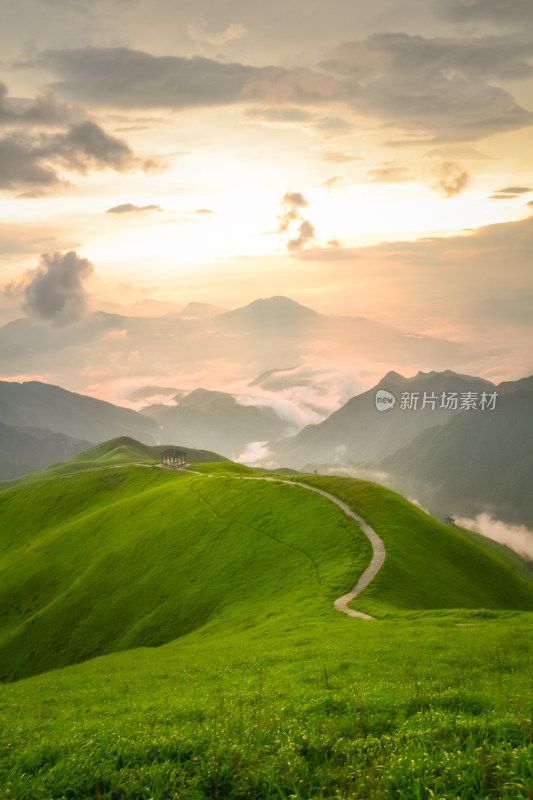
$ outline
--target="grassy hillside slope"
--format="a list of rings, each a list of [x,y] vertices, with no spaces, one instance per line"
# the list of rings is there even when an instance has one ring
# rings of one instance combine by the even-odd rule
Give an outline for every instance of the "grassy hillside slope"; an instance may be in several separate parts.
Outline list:
[[[370,560],[370,545],[355,522],[328,500],[299,486],[238,479],[260,473],[229,461],[196,466],[204,475],[156,469],[140,465],[118,466],[114,460],[142,453],[128,443],[94,449],[94,458],[112,465],[34,483],[0,493],[0,514],[5,524],[0,547],[0,677],[12,679],[117,650],[161,644],[201,629],[205,633],[253,627],[285,629],[335,617],[332,600],[349,590]],[[384,567],[353,606],[374,616],[450,609],[533,610],[533,582],[490,547],[481,547],[459,531],[439,523],[395,493],[367,481],[307,475],[304,480],[347,501],[384,539],[387,554]]]
[[[351,586],[370,559],[369,546],[356,524],[328,500],[299,487],[238,478],[261,473],[229,462],[197,465],[198,474],[113,463],[114,446],[94,456],[112,460],[110,466],[47,479],[1,492],[0,605],[0,667],[8,679],[108,651],[108,655],[0,686],[0,797],[30,800],[45,797],[78,800],[244,800],[431,800],[521,800],[533,796],[533,731],[531,713],[532,614],[514,609],[533,609],[531,583],[522,565],[499,548],[437,522],[391,491],[366,481],[309,475],[295,477],[343,498],[377,530],[387,547],[386,565],[354,605],[381,618],[373,623],[335,612],[331,601]]]
[[[138,466],[91,471],[33,484],[0,493],[0,512],[3,522],[0,562],[0,677],[19,677],[115,650],[164,643],[213,622],[217,629],[250,625],[273,614],[279,627],[285,618],[318,618],[330,614],[333,598],[347,590],[369,560],[369,545],[354,522],[328,501],[301,488],[272,483],[208,477]]]
[[[154,465],[160,462],[162,452],[167,449],[170,445],[159,445],[155,446],[145,445],[129,437],[122,436],[102,443],[88,449],[67,460],[17,479],[0,483],[0,490],[56,476],[62,476],[74,473],[107,466],[118,466],[130,464],[139,464]],[[215,452],[184,447],[179,447],[186,455],[188,464],[210,462],[223,462],[228,460]]]
[[[386,548],[386,558],[382,569],[364,592],[351,604],[359,610],[381,617],[388,613],[458,608],[471,609],[514,609],[533,610],[533,581],[529,578],[520,559],[512,554],[507,558],[495,549],[493,543],[480,537],[474,540],[471,534],[436,520],[398,494],[372,482],[341,477],[312,475],[304,477],[305,482],[326,490],[348,503],[373,527],[383,540]]]

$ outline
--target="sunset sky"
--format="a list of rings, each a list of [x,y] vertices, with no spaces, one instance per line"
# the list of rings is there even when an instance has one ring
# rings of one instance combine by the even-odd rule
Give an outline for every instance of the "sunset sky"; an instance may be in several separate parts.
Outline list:
[[[22,316],[44,327],[75,329],[91,311],[152,314],[157,305],[131,306],[145,300],[162,301],[161,314],[194,300],[232,309],[264,296],[284,295],[321,313],[362,317],[391,326],[412,337],[437,337],[469,348],[469,359],[444,365],[497,380],[532,374],[531,327],[533,320],[533,5],[530,0],[287,0],[262,3],[251,0],[93,0],[21,0],[0,6],[0,325]],[[2,380],[28,374],[82,390],[96,385],[47,368],[45,355],[41,370],[0,360]],[[412,374],[422,366],[415,356],[400,366],[392,356],[353,378],[362,389],[386,366]],[[112,398],[99,381],[99,395]],[[141,383],[150,370],[138,368]]]

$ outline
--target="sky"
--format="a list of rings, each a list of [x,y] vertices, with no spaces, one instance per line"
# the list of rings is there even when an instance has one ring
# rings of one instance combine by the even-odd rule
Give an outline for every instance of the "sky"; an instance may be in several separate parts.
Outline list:
[[[40,328],[49,346],[38,363],[0,349],[0,379],[34,377],[123,402],[119,355],[108,372],[76,364],[76,354],[61,371],[56,332],[74,341],[93,312],[159,316],[197,301],[230,310],[278,294],[325,314],[366,318],[417,342],[409,356],[353,350],[337,338],[327,353],[316,344],[295,363],[268,363],[269,368],[299,368],[324,373],[338,355],[337,379],[347,392],[365,389],[390,367],[409,375],[431,367],[431,359],[420,357],[419,339],[448,343],[449,358],[434,367],[471,372],[495,381],[533,374],[530,342],[533,319],[533,5],[530,0],[274,0],[268,4],[247,0],[93,0],[21,0],[0,6],[0,324],[20,318]],[[130,390],[155,381],[164,386],[226,388],[256,377],[252,368],[225,368],[223,354],[196,371],[167,359],[159,371],[141,357],[123,373]],[[105,359],[106,332],[96,334],[94,351]]]

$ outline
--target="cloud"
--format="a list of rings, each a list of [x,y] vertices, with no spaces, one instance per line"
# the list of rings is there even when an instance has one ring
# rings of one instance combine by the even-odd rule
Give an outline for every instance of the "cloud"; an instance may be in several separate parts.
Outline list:
[[[0,189],[12,189],[29,185],[35,189],[56,186],[66,182],[60,172],[64,170],[85,174],[91,169],[102,169],[109,168],[121,173],[140,168],[147,172],[163,169],[163,162],[157,159],[140,159],[135,156],[125,141],[107,133],[97,124],[91,120],[71,121],[68,125],[64,124],[68,116],[62,107],[47,104],[38,100],[23,111],[15,111],[5,106],[6,88],[0,83],[0,120],[16,123],[19,127],[6,134],[0,141]],[[62,128],[52,132],[39,130],[44,124]],[[51,112],[59,108],[62,112],[57,114]]]
[[[301,193],[287,191],[282,199],[283,211],[279,218],[278,234],[286,233],[292,221],[302,221],[301,215],[299,209],[308,206],[307,202]]]
[[[529,0],[476,0],[440,0],[433,5],[439,16],[459,23],[483,21],[496,23],[500,26],[511,26],[526,29],[528,25],[533,25],[533,6]]]
[[[241,39],[246,36],[248,32],[242,23],[231,23],[224,31],[217,33],[206,30],[206,23],[203,21],[195,24],[189,24],[187,27],[187,32],[190,38],[195,41],[215,46],[222,46],[233,40]]]
[[[533,191],[531,188],[518,186],[512,186],[497,190],[494,194],[489,197],[489,199],[515,199],[520,197],[524,194],[529,193]]]
[[[523,194],[533,191],[531,188],[526,187],[514,186],[504,188],[500,190],[496,190],[500,193]]]
[[[109,48],[88,47],[79,49],[46,51],[37,60],[37,65],[48,69],[61,78],[54,86],[65,95],[93,103],[125,108],[150,108],[165,107],[173,109],[224,105],[242,101],[244,88],[253,82],[278,80],[288,72],[284,68],[268,67],[257,68],[236,63],[223,63],[202,57],[157,56],[123,47]],[[247,97],[250,101],[261,93],[249,89]]]
[[[288,241],[287,246],[287,250],[300,250],[308,243],[313,241],[316,239],[314,226],[308,220],[304,220],[299,227],[297,237]]]
[[[8,98],[8,90],[6,85],[0,81],[0,125],[5,126],[9,125],[52,126],[62,125],[70,121],[73,113],[71,108],[50,94],[41,95],[34,100]]]
[[[236,457],[236,461],[250,466],[259,465],[266,466],[268,469],[268,465],[273,467],[276,466],[274,460],[270,465],[270,452],[267,441],[258,441],[256,442],[249,442],[241,453]]]
[[[471,179],[470,175],[460,167],[460,165],[454,162],[444,162],[433,170],[436,180],[432,187],[436,191],[440,193],[446,198],[450,198],[461,193],[469,184]]]
[[[315,231],[314,227],[310,221],[305,219],[301,210],[309,205],[302,193],[286,191],[282,201],[283,209],[282,213],[278,218],[279,223],[278,230],[278,234],[281,235],[288,232],[290,237],[286,243],[287,249],[291,251],[300,250],[305,247],[306,244],[315,240]]]
[[[308,203],[302,194],[298,192],[286,192],[283,199],[283,203],[295,207],[304,207],[308,205]]]
[[[421,141],[438,143],[472,141],[503,131],[516,129],[533,124],[533,114],[516,103],[509,92],[496,85],[500,81],[526,79],[532,76],[533,42],[517,36],[493,36],[477,38],[427,38],[400,33],[385,33],[372,36],[366,40],[345,43],[331,52],[330,57],[320,63],[318,67],[338,80],[338,98],[343,99],[361,113],[390,121],[400,128],[418,134]]]
[[[144,212],[154,210],[160,211],[161,209],[159,205],[154,205],[154,204],[143,206],[137,206],[133,204],[129,203],[121,204],[112,207],[107,209],[106,213],[120,214],[129,213],[133,213]]]
[[[523,525],[513,525],[493,518],[487,513],[481,513],[475,519],[459,518],[455,520],[457,525],[476,531],[491,539],[507,546],[523,556],[533,560],[533,532],[529,530]]]
[[[414,180],[414,177],[408,169],[397,165],[392,162],[385,162],[381,167],[367,171],[366,180],[375,183],[391,183],[406,182]]]
[[[12,189],[17,186],[26,185],[46,187],[53,186],[62,183],[57,170],[47,164],[39,148],[34,146],[31,137],[15,134],[0,140],[0,189]]]
[[[118,172],[124,172],[131,168],[138,163],[131,150],[125,141],[108,134],[98,125],[91,121],[87,120],[70,127],[67,131],[51,135],[44,135],[39,141],[39,145],[36,151],[39,158],[47,159],[51,158],[59,160],[65,167],[85,174],[90,167],[103,168],[109,167]]]
[[[59,78],[52,86],[68,97],[103,105],[126,108],[147,108],[164,107],[174,109],[240,104],[252,105],[251,114],[270,122],[296,122],[297,109],[336,104],[358,114],[384,121],[416,136],[418,141],[440,144],[474,141],[500,132],[518,129],[533,124],[533,113],[520,106],[500,82],[529,79],[533,74],[533,41],[517,35],[474,37],[427,38],[400,33],[375,34],[365,40],[348,42],[332,50],[328,57],[312,68],[257,66],[222,62],[202,57],[157,56],[123,47],[109,48],[90,47],[67,50],[49,50],[24,65],[45,68]],[[352,124],[334,113],[309,119],[308,124],[328,129],[348,129]],[[258,109],[258,101],[268,107],[264,110]]]
[[[93,264],[87,259],[80,257],[74,250],[63,254],[59,252],[42,254],[40,260],[40,265],[30,273],[23,289],[23,309],[30,316],[40,321],[50,322],[59,326],[72,324],[82,319],[87,311],[87,296],[84,283],[93,272]]]
[[[212,210],[207,208],[200,208],[195,210],[195,213],[200,214],[211,214],[216,213]]]
[[[351,161],[361,160],[361,158],[343,153],[339,151],[333,151],[329,150],[321,156],[321,160],[330,162],[339,163],[345,163]]]

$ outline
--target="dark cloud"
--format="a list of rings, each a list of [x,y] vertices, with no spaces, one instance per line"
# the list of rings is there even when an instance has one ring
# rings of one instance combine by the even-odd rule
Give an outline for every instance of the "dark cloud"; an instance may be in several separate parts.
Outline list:
[[[283,199],[283,203],[290,206],[297,207],[304,207],[308,205],[307,201],[301,193],[297,192],[286,192]]]
[[[434,169],[433,173],[436,179],[432,186],[433,189],[447,198],[450,198],[461,193],[469,184],[471,179],[470,175],[460,167],[460,165],[454,162],[444,162]]]
[[[144,212],[154,210],[161,210],[160,206],[154,204],[143,206],[137,206],[133,204],[129,203],[125,203],[107,209],[106,213],[120,214]]]
[[[414,180],[414,177],[411,172],[407,169],[391,162],[387,162],[380,167],[368,171],[366,175],[366,181],[377,183],[391,183],[406,182]]]
[[[64,253],[49,253],[41,255],[40,265],[28,275],[29,279],[23,289],[23,308],[29,316],[41,321],[50,322],[59,326],[72,324],[83,318],[87,309],[87,297],[84,282],[93,273],[93,265],[88,259],[82,258],[74,251]]]
[[[47,187],[56,185],[61,182],[57,170],[47,164],[40,150],[34,146],[31,137],[19,133],[0,139],[0,189],[10,189],[22,185],[27,185]]]
[[[125,141],[108,134],[97,124],[88,120],[72,126],[65,132],[41,137],[39,151],[44,158],[57,158],[69,169],[84,173],[91,167],[103,168],[109,167],[118,172],[123,172],[129,169],[135,164],[136,160],[131,150]]]
[[[511,186],[501,189],[497,190],[497,193],[502,194],[511,194],[516,195],[525,194],[533,191],[533,189],[527,187],[515,186]]]
[[[301,193],[287,191],[282,200],[283,209],[282,213],[279,217],[279,222],[278,233],[282,234],[286,232],[293,221],[303,222],[303,218],[300,213],[299,209],[309,205]]]
[[[139,168],[149,172],[161,166],[155,159],[141,160],[135,156],[125,141],[108,134],[97,124],[88,120],[72,125],[65,131],[53,133],[43,133],[16,131],[0,140],[0,189],[12,189],[18,186],[29,185],[36,187],[50,187],[64,182],[60,174],[61,169],[85,174],[91,169],[102,169],[109,168],[120,173]]]
[[[72,119],[72,109],[66,104],[61,102],[51,94],[39,96],[34,100],[8,98],[8,90],[6,85],[0,81],[0,125],[33,126],[54,126],[63,125]]]
[[[278,80],[287,73],[286,69],[271,67],[257,68],[236,63],[230,64],[199,57],[187,58],[172,56],[154,56],[148,53],[124,48],[103,48],[90,47],[80,49],[47,51],[38,60],[38,66],[44,66],[61,78],[54,86],[65,95],[93,103],[126,108],[145,107],[165,107],[180,109],[188,107],[217,106],[241,101],[244,88],[253,82]],[[253,100],[254,93],[251,89],[248,93],[248,99]]]
[[[298,229],[298,235],[296,238],[288,240],[287,247],[288,250],[301,250],[306,244],[315,240],[315,231],[314,227],[310,221],[304,220],[300,225]]]
[[[299,192],[287,191],[284,196],[282,202],[283,209],[281,214],[278,218],[279,223],[278,232],[280,236],[288,232],[290,237],[286,243],[287,249],[291,251],[300,250],[307,244],[315,240],[315,231],[314,227],[310,221],[305,219],[301,209],[308,207],[308,203],[303,194]]]
[[[528,25],[533,25],[533,5],[530,0],[439,0],[434,6],[439,16],[459,23],[485,21],[496,23],[500,26],[526,27]]]
[[[439,144],[474,141],[500,132],[518,129],[533,124],[533,113],[520,106],[500,83],[530,78],[533,74],[533,41],[517,35],[488,36],[477,38],[427,38],[400,33],[389,33],[342,44],[313,69],[268,66],[258,67],[197,57],[158,56],[125,48],[88,48],[48,51],[27,65],[45,67],[59,78],[53,87],[67,96],[97,104],[124,108],[161,107],[176,109],[233,104],[252,105],[251,117],[264,121],[306,124],[335,132],[350,129],[353,125],[342,116],[310,114],[301,108],[327,106],[329,110],[336,103],[346,106],[353,112],[382,120],[417,137],[415,141]]]
[[[338,97],[353,105],[360,112],[388,120],[400,127],[430,138],[425,140],[437,143],[471,141],[503,131],[511,130],[533,124],[533,114],[518,105],[507,91],[495,84],[499,81],[525,79],[532,75],[533,41],[513,36],[493,36],[481,38],[427,38],[400,33],[375,35],[366,40],[346,43],[333,51],[330,57],[319,65],[321,69],[336,77],[339,85]]]
[[[525,194],[529,193],[533,191],[533,189],[527,187],[515,186],[511,186],[501,189],[497,190],[494,194],[489,197],[489,199],[515,199],[520,197]]]

